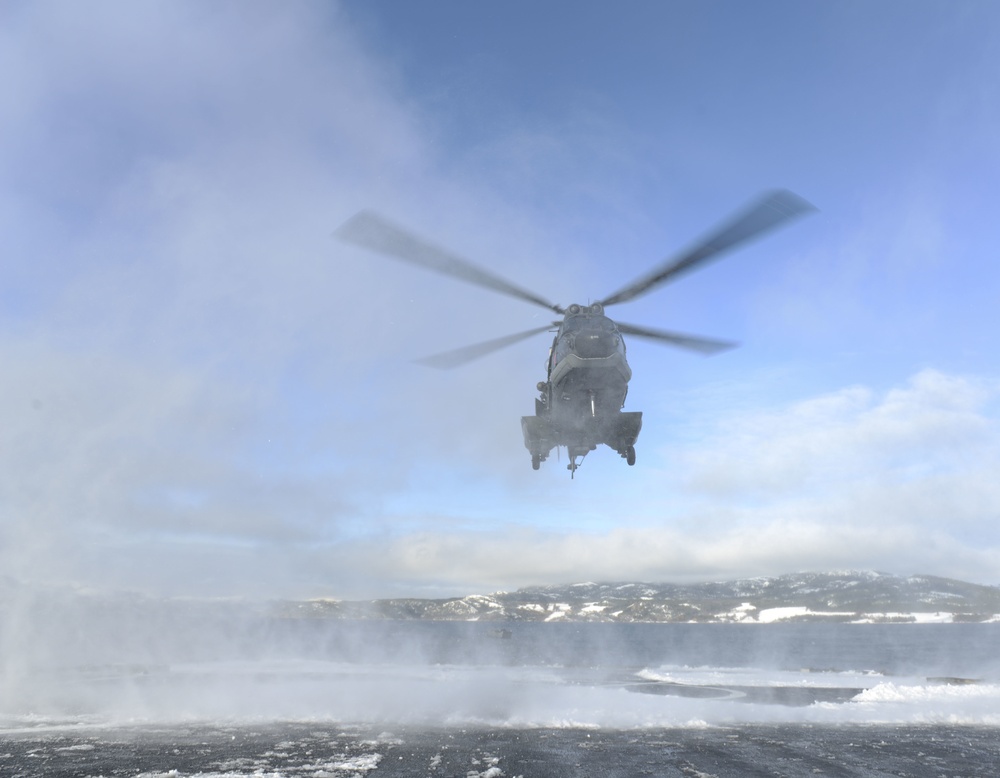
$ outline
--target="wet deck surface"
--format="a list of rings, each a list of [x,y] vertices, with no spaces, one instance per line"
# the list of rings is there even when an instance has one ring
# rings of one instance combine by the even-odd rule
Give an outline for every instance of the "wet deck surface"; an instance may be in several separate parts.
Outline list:
[[[0,775],[16,778],[56,778],[84,776],[204,777],[353,776],[460,776],[464,778],[526,778],[672,776],[687,778],[744,778],[751,776],[925,777],[1000,776],[1000,731],[989,727],[852,725],[848,726],[758,725],[700,729],[613,730],[579,729],[454,729],[347,727],[325,724],[296,723],[253,726],[152,726],[71,732],[21,732],[0,736]]]

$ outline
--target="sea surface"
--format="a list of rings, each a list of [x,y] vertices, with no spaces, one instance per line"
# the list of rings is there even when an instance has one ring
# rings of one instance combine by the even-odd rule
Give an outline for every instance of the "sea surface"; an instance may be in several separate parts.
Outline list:
[[[1000,624],[786,624],[746,625],[259,620],[168,621],[126,620],[52,625],[16,641],[8,634],[0,698],[0,776],[153,776],[227,778],[297,776],[632,776],[1000,776]]]

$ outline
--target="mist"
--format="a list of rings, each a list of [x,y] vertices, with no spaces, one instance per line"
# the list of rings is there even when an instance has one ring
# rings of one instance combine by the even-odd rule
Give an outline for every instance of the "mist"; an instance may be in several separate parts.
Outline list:
[[[761,723],[998,725],[1000,666],[993,650],[995,625],[806,625],[508,624],[504,633],[490,622],[367,622],[289,618],[268,607],[216,602],[169,602],[132,598],[65,597],[51,594],[22,598],[0,637],[3,656],[0,728],[8,733],[104,730],[129,726],[244,725],[283,721],[326,723],[347,722],[388,726],[646,729],[668,727],[712,727]]]
[[[504,305],[470,295],[436,313],[440,283],[353,255],[331,237],[333,229],[362,205],[374,205],[439,230],[442,218],[427,219],[425,201],[475,235],[483,226],[467,209],[468,192],[434,172],[435,156],[420,137],[419,118],[401,110],[390,72],[360,51],[337,7],[196,6],[157,4],[131,9],[107,2],[83,11],[58,4],[7,9],[4,47],[14,72],[34,74],[19,84],[21,100],[7,102],[4,166],[12,174],[4,199],[17,215],[5,225],[7,310],[0,340],[3,427],[4,571],[20,580],[183,594],[255,594],[295,589],[296,556],[355,535],[398,532],[396,517],[385,517],[386,497],[407,486],[420,450],[463,457],[473,449],[503,467],[499,437],[518,442],[516,390],[504,357],[483,372],[449,376],[446,383],[409,362],[461,339],[491,334]],[[472,426],[474,409],[448,399],[479,394],[495,398],[491,415],[476,414],[476,441],[452,431]],[[505,252],[495,226],[462,248]],[[424,198],[396,201],[392,192],[424,191]],[[519,251],[530,250],[532,238],[522,226]],[[500,208],[494,216],[515,227]]]
[[[696,631],[658,635],[530,629],[506,638],[491,625],[317,623],[275,615],[280,606],[313,598],[441,597],[591,580],[702,581],[805,570],[867,569],[998,582],[1000,366],[995,346],[997,109],[981,86],[997,69],[996,24],[919,5],[902,32],[892,13],[861,19],[857,9],[638,7],[566,21],[568,5],[531,10],[532,20],[444,3],[419,12],[385,3],[7,3],[0,10],[0,623],[0,729],[37,731],[194,722],[306,721],[501,727],[714,727],[747,722],[1000,724],[1000,686],[988,628],[964,632],[967,655],[936,631],[900,631],[867,653],[822,655],[812,632],[732,633],[743,654],[711,654],[721,641]],[[606,450],[592,452],[572,481],[557,456],[532,473],[518,418],[531,413],[549,342],[544,334],[457,371],[431,371],[412,360],[547,323],[550,313],[340,243],[335,228],[368,208],[557,303],[588,302],[640,275],[763,190],[787,185],[821,207],[819,216],[626,309],[625,320],[740,341],[742,348],[710,361],[630,342],[630,409],[645,412],[636,468]]]

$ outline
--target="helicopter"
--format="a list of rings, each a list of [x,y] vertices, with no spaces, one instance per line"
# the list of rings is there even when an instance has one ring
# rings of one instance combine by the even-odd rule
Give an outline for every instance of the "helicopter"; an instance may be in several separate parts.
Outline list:
[[[635,445],[642,426],[642,412],[623,410],[632,371],[626,357],[625,334],[709,355],[735,347],[735,343],[613,321],[604,313],[607,307],[630,301],[720,257],[725,252],[816,208],[787,189],[767,192],[682,253],[668,258],[638,279],[598,301],[562,307],[406,230],[372,211],[361,211],[334,232],[342,241],[546,308],[563,318],[546,325],[416,360],[420,364],[443,369],[457,367],[546,331],[556,331],[546,364],[546,378],[538,383],[534,414],[521,419],[524,444],[531,456],[532,468],[538,470],[554,449],[567,448],[571,479],[587,454],[603,443],[618,453],[631,467],[636,461]]]

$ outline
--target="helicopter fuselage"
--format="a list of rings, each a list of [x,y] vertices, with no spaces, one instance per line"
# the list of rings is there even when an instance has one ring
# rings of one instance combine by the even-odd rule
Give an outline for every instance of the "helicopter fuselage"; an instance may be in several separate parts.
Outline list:
[[[531,453],[533,466],[538,466],[555,446],[568,447],[571,464],[603,442],[633,463],[634,447],[641,425],[641,413],[622,413],[632,373],[627,361],[625,342],[614,321],[604,315],[603,306],[595,304],[589,306],[573,305],[569,307],[554,339],[547,363],[547,380],[538,384],[540,395],[536,402],[536,416],[521,418],[525,444]]]
[[[623,406],[631,373],[627,360],[625,343],[614,322],[605,316],[598,306],[588,307],[581,313],[568,313],[558,331],[551,348],[547,366],[548,401],[553,412],[563,415],[568,412],[577,418],[598,417],[618,412]],[[571,311],[582,306],[571,306]]]

